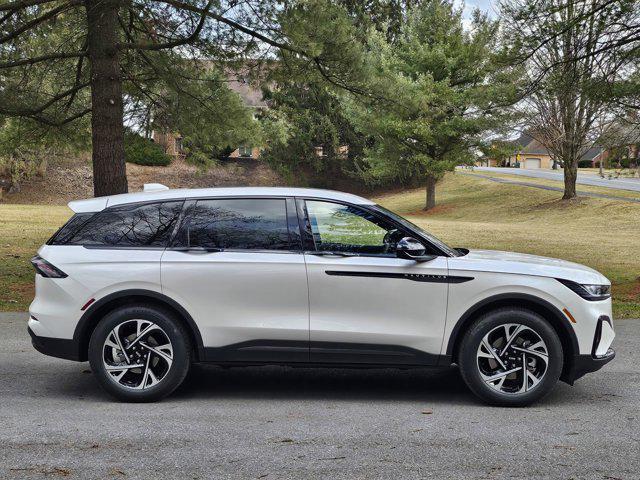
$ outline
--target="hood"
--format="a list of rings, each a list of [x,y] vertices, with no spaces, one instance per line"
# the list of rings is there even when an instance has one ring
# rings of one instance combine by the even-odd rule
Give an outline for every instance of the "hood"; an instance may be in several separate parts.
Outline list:
[[[529,275],[549,277],[571,280],[583,284],[610,284],[609,280],[596,270],[580,264],[558,259],[521,253],[485,250],[470,250],[468,254],[463,256],[449,259],[449,268],[453,270],[478,271]]]

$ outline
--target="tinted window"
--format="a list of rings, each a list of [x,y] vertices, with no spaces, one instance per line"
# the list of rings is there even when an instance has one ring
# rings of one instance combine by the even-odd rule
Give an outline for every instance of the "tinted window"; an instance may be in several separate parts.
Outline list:
[[[175,201],[140,205],[129,205],[111,208],[95,214],[72,230],[71,229],[63,235],[59,234],[53,239],[52,244],[58,244],[96,246],[112,246],[135,247],[146,246],[159,247],[166,246],[171,235],[182,208],[183,201]]]
[[[181,230],[179,245],[184,246],[229,249],[285,250],[290,250],[290,244],[287,223],[286,203],[284,199],[216,199],[199,201],[187,212],[185,224]]]
[[[73,215],[70,220],[53,235],[46,243],[50,245],[59,245],[68,243],[69,238],[75,233],[80,226],[95,214],[95,212],[88,213],[81,213]]]
[[[398,230],[392,223],[365,210],[352,206],[320,201],[305,201],[314,241],[317,250],[322,251],[348,252],[353,253],[391,255],[395,254],[396,243],[406,234]]]

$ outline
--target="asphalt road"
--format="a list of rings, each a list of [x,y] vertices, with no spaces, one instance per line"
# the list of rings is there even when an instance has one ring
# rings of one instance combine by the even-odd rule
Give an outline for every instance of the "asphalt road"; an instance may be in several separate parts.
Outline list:
[[[106,399],[86,365],[44,357],[31,348],[26,331],[26,314],[0,314],[0,478],[120,478],[189,479],[202,478],[277,479],[281,478],[384,479],[424,478],[479,479],[485,478],[638,479],[640,475],[640,320],[617,321],[616,360],[572,387],[562,384],[541,403],[526,409],[490,408],[479,403],[465,388],[456,370],[430,371],[292,369],[275,367],[223,369],[216,367],[197,367],[177,394],[158,404],[122,404]]]
[[[600,176],[588,173],[578,173],[577,184],[604,187],[621,190],[635,191],[640,192],[640,179],[636,178],[623,178],[613,179],[601,178]],[[538,169],[504,168],[490,167],[474,167],[474,171],[500,173],[514,175],[518,175],[526,177],[560,181],[564,181],[564,175],[562,170]]]

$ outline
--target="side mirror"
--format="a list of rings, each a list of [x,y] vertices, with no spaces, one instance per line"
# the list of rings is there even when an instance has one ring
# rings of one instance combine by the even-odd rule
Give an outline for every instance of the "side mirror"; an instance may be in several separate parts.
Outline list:
[[[426,261],[431,260],[436,257],[430,255],[425,255],[426,250],[423,244],[414,238],[412,237],[404,237],[396,244],[396,255],[400,258],[417,261]]]

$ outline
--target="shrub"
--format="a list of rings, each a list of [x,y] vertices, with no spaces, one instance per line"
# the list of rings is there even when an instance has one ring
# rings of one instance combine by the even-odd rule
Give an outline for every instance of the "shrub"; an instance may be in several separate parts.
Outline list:
[[[580,160],[578,163],[578,167],[581,168],[591,168],[593,164],[591,160]]]
[[[620,159],[620,166],[623,168],[630,168],[632,163],[632,159],[627,157]]]
[[[186,157],[186,161],[191,164],[201,169],[205,170],[212,166],[216,163],[215,159],[210,157],[203,152],[199,150],[193,150],[188,153]]]
[[[168,166],[171,162],[171,158],[166,154],[161,146],[148,139],[144,138],[139,135],[131,133],[125,136],[125,157],[127,162],[140,165],[153,166]]]

